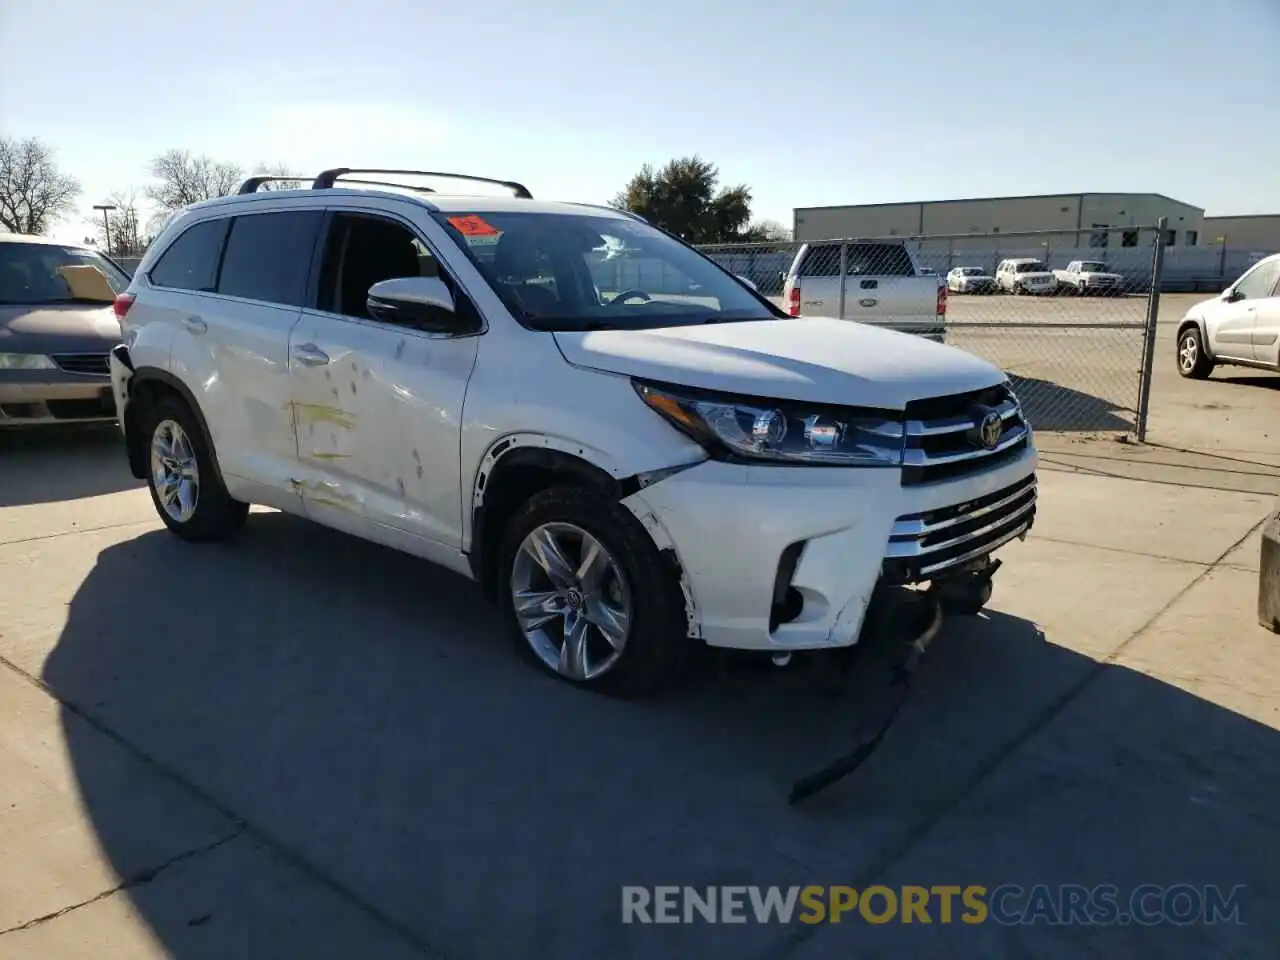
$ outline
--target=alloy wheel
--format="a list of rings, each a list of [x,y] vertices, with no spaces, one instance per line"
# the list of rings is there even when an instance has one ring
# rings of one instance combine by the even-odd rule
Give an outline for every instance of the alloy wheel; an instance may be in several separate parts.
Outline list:
[[[151,473],[156,495],[162,509],[173,520],[179,523],[187,523],[195,513],[199,495],[199,471],[192,441],[180,424],[170,418],[160,422],[153,432],[150,454]]]
[[[571,523],[552,522],[540,525],[527,535],[516,552],[512,568],[510,586],[514,611],[520,630],[536,656],[548,667],[566,678],[578,681],[595,680],[616,665],[626,646],[633,614],[630,590],[619,566],[602,542],[585,530]]]
[[[1196,336],[1189,332],[1183,338],[1179,347],[1179,361],[1181,369],[1184,373],[1189,373],[1195,368],[1198,358],[1199,345]]]

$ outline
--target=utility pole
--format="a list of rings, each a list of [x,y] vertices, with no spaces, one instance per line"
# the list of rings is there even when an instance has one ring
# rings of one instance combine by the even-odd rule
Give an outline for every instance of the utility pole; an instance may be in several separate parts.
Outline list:
[[[117,206],[113,204],[100,204],[92,206],[94,210],[101,210],[104,222],[104,233],[108,256],[112,256],[111,244],[111,240],[109,227],[108,212],[116,210]]]

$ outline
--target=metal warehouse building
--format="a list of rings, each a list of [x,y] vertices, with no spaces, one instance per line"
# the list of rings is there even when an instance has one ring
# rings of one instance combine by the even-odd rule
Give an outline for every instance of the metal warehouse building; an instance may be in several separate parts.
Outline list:
[[[1235,249],[1245,248],[1262,253],[1280,252],[1280,214],[1259,215],[1205,217],[1203,243]]]
[[[995,235],[1025,231],[1055,231],[1039,240],[1054,248],[1138,247],[1151,245],[1152,237],[1140,238],[1138,231],[1123,231],[1123,226],[1151,226],[1162,216],[1167,217],[1166,245],[1193,247],[1205,244],[1204,208],[1152,193],[1077,193],[949,200],[940,201],[798,208],[794,212],[794,235],[797,242],[837,238],[938,237],[922,241],[922,249],[990,249]],[[982,234],[972,239],[940,239],[959,234]]]

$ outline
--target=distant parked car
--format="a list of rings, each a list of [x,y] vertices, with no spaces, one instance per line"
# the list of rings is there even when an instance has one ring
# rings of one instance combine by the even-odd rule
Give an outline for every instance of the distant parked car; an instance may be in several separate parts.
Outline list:
[[[1221,295],[1199,302],[1188,311],[1179,327],[1177,341],[1177,364],[1179,373],[1184,377],[1202,379],[1208,376],[1216,364],[1237,365],[1280,370],[1280,253],[1261,260],[1247,271]]]
[[[998,289],[1016,294],[1048,294],[1056,292],[1058,284],[1056,277],[1043,261],[1033,258],[1012,258],[1001,261],[997,268],[996,277]]]
[[[1114,295],[1123,292],[1124,276],[1108,270],[1107,265],[1101,261],[1083,261],[1077,260],[1069,263],[1066,269],[1053,271],[1061,288],[1080,294],[1095,294]]]
[[[996,289],[996,282],[994,277],[981,268],[971,267],[955,267],[946,274],[947,290],[957,293],[991,293]]]
[[[0,234],[0,426],[73,421],[114,421],[115,409],[109,376],[108,353],[121,339],[121,331],[111,303],[127,288],[131,278],[112,261],[88,247],[19,234]]]

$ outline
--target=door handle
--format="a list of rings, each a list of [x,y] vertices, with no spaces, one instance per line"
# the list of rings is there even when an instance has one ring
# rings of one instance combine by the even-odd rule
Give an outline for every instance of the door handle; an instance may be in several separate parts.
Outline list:
[[[197,335],[205,334],[208,328],[206,322],[199,316],[192,315],[184,318],[182,322],[183,326],[191,333]]]
[[[293,355],[298,362],[306,366],[320,366],[328,364],[330,359],[328,355],[313,343],[303,343],[294,348]]]
[[[862,280],[860,283],[860,288],[864,290],[877,289],[878,287],[878,280]]]

